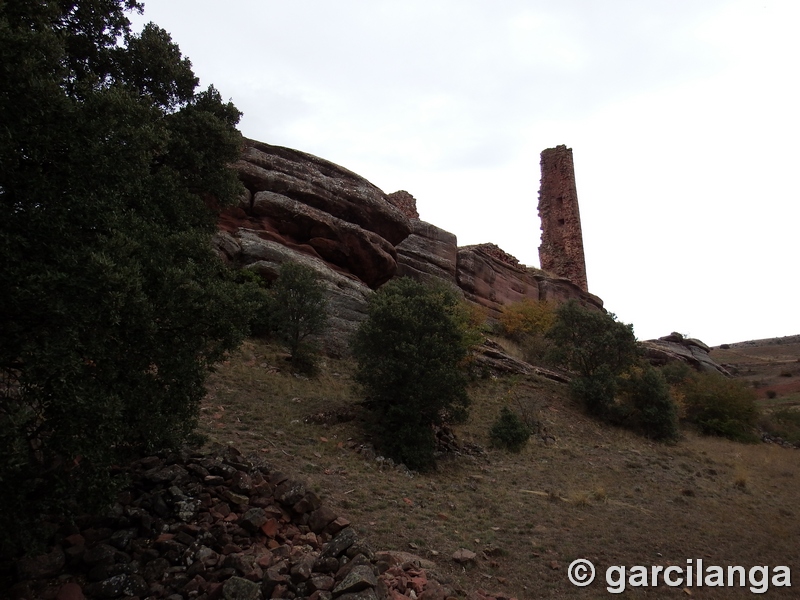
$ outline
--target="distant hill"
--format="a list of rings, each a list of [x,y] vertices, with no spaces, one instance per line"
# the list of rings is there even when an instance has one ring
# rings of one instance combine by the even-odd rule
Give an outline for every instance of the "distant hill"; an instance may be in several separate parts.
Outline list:
[[[762,405],[776,407],[800,404],[800,335],[781,337],[746,341],[722,345],[712,348],[710,355],[714,360],[723,365],[736,376],[746,381],[756,389]]]

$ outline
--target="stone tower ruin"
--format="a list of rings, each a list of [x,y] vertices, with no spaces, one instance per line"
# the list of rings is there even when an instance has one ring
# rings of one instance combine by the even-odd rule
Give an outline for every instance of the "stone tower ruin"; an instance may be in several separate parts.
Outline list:
[[[542,269],[569,280],[588,293],[581,225],[575,180],[572,149],[562,145],[554,148],[546,149],[541,154],[541,178],[538,207],[541,223],[542,234],[539,249],[540,264]]]

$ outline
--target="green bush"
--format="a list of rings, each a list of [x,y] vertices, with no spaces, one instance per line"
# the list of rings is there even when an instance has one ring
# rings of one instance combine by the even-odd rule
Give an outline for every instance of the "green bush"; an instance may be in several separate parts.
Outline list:
[[[795,444],[800,443],[800,411],[789,408],[785,408],[771,412],[761,419],[760,426],[767,433],[775,437],[779,437],[791,443]]]
[[[665,440],[675,439],[678,435],[678,422],[677,407],[671,396],[669,387],[663,373],[649,365],[645,365],[632,370],[627,378],[623,380],[622,387],[624,391],[626,400],[630,402],[633,409],[632,419],[635,426],[641,430],[645,435],[654,439]]]
[[[756,441],[757,437],[754,432],[759,416],[755,391],[737,380],[731,379],[717,373],[695,373],[681,385],[680,389],[683,393],[687,420],[697,425],[703,433],[721,436],[740,441]]]
[[[32,542],[42,514],[59,515],[108,505],[117,483],[109,467],[136,455],[183,444],[194,430],[208,370],[245,336],[252,304],[212,250],[211,239],[217,228],[216,207],[236,203],[242,187],[229,165],[240,157],[242,139],[236,127],[241,113],[212,87],[196,94],[197,79],[168,34],[151,23],[138,36],[131,33],[125,11],[136,3],[127,1],[83,2],[0,2],[0,114],[4,115],[0,146],[0,238],[3,260],[0,278],[0,553],[11,553]]]
[[[469,400],[466,391],[467,379],[463,368],[468,346],[458,309],[458,299],[452,291],[443,288],[431,287],[407,278],[402,278],[387,283],[371,297],[367,317],[355,334],[352,347],[357,363],[355,378],[371,399],[374,412],[376,446],[393,459],[404,463],[410,468],[420,470],[430,469],[434,464],[434,425],[466,419]]]
[[[242,293],[253,307],[249,324],[249,335],[256,337],[267,337],[272,335],[272,320],[271,316],[272,306],[272,298],[270,294],[268,283],[256,272],[247,268],[235,270],[235,281],[240,285]]]
[[[271,290],[271,301],[269,305],[271,329],[286,346],[290,354],[293,367],[308,374],[316,369],[316,350],[308,341],[309,336],[322,333],[326,326],[328,317],[325,291],[316,271],[310,267],[294,262],[287,262],[282,265],[280,273]]]
[[[572,381],[571,388],[573,395],[584,403],[590,413],[603,418],[609,418],[617,389],[617,379],[637,361],[638,349],[632,326],[618,322],[613,314],[585,308],[575,301],[571,300],[557,308],[555,321],[545,336],[554,343],[550,353],[551,360],[572,369],[577,375]]]
[[[493,446],[500,448],[504,448],[512,452],[520,452],[528,442],[531,434],[530,430],[520,417],[514,412],[507,407],[503,407],[498,417],[493,424],[490,430],[490,438]]]
[[[661,372],[669,385],[674,385],[681,384],[689,378],[695,371],[686,363],[680,360],[672,360],[660,367]]]

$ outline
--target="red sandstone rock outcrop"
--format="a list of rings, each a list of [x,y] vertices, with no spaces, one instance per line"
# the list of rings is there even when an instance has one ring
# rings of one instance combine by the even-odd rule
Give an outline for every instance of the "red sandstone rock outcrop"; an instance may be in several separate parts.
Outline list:
[[[683,361],[698,371],[717,372],[727,376],[731,375],[729,371],[717,363],[709,356],[710,348],[701,341],[693,338],[687,338],[680,334],[673,332],[672,334],[653,340],[639,342],[645,353],[646,358],[653,364],[658,366],[675,361]]]
[[[321,274],[329,300],[330,323],[324,342],[328,351],[338,354],[346,352],[350,335],[365,317],[368,298],[372,291],[393,277],[406,276],[428,282],[443,281],[458,287],[467,299],[487,308],[489,318],[498,318],[503,306],[527,298],[560,302],[575,298],[585,305],[602,308],[602,301],[572,280],[527,267],[492,243],[458,248],[455,235],[419,219],[414,197],[404,190],[387,195],[365,179],[333,163],[299,151],[247,140],[241,160],[234,165],[246,189],[238,207],[226,210],[220,217],[220,232],[216,239],[217,250],[229,263],[257,271],[269,280],[276,278],[283,262],[298,261],[311,267]]]
[[[251,214],[268,220],[282,234],[289,239],[302,240],[327,262],[344,268],[372,288],[376,288],[387,281],[395,273],[397,253],[393,245],[377,234],[360,226],[335,217],[328,213],[283,195],[272,192],[263,191],[255,194],[252,203]]]
[[[396,276],[400,277],[406,276],[423,281],[433,281],[440,280],[456,285],[457,258],[458,254],[457,239],[455,235],[426,222],[416,219],[411,220],[412,234],[397,246],[398,264]]]
[[[544,150],[541,154],[541,182],[538,208],[541,221],[542,236],[539,249],[540,263],[543,270],[570,280],[584,291],[588,291],[581,225],[575,180],[572,150],[563,145]]]
[[[587,306],[602,308],[602,300],[594,295],[588,294],[571,281],[553,277],[538,269],[523,266],[513,257],[504,252],[492,243],[458,248],[457,280],[467,299],[487,308],[490,318],[499,319],[503,306],[517,302],[525,298],[560,303],[574,298]]]
[[[238,208],[227,211],[221,218],[221,227],[234,235],[241,228],[263,232],[261,236],[323,260],[331,265],[355,276],[372,288],[376,288],[393,276],[396,269],[396,252],[394,247],[410,234],[411,228],[408,218],[390,202],[386,194],[365,179],[339,166],[314,156],[287,148],[247,140],[242,157],[234,166],[248,191]]]

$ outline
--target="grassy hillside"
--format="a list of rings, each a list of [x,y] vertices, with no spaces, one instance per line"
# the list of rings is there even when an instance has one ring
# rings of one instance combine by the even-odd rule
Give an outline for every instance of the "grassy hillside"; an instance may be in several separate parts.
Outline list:
[[[350,379],[351,363],[327,358],[318,377],[309,380],[290,374],[284,354],[267,344],[250,340],[213,375],[202,415],[202,429],[211,441],[234,444],[244,452],[259,452],[278,469],[304,477],[323,498],[367,537],[373,548],[407,550],[434,561],[438,575],[469,597],[479,590],[524,598],[606,598],[605,569],[612,565],[686,565],[687,559],[703,559],[706,565],[788,565],[800,578],[800,507],[800,472],[798,452],[766,444],[744,445],[687,432],[677,445],[654,444],[630,432],[603,426],[588,417],[568,398],[566,386],[534,378],[505,378],[478,380],[469,389],[473,404],[470,421],[457,428],[458,439],[470,450],[441,458],[437,473],[413,475],[374,457],[362,428],[366,412]],[[508,405],[525,414],[539,432],[519,455],[489,448],[488,430],[502,407]],[[748,588],[657,588],[628,588],[627,597],[691,596],[701,598],[750,598]],[[574,588],[567,579],[567,566],[579,556],[593,560],[598,570],[597,580],[588,588]],[[475,563],[460,565],[450,558],[461,547],[478,553]],[[770,589],[768,597],[796,597],[789,588]]]

